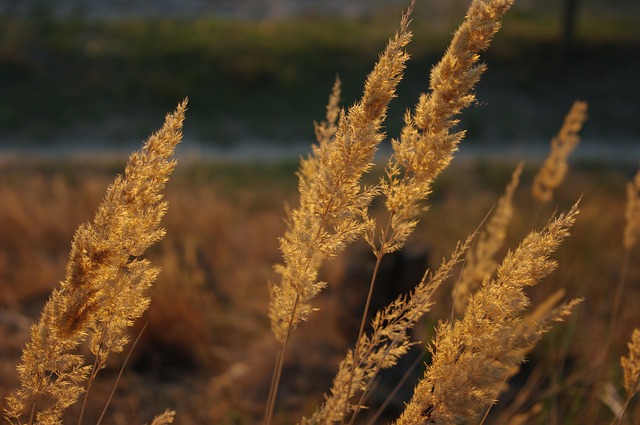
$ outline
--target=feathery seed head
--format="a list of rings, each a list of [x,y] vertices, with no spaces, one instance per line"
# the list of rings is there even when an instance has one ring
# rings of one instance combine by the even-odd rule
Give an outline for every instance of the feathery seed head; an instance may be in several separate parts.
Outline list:
[[[187,100],[179,104],[175,112],[168,115],[162,128],[151,136],[141,150],[130,157],[123,177],[118,177],[110,187],[92,222],[80,226],[74,236],[67,266],[65,279],[47,301],[40,318],[31,330],[31,339],[24,349],[18,369],[22,387],[7,398],[8,406],[5,416],[10,421],[19,421],[27,402],[33,403],[37,423],[59,423],[62,411],[75,402],[83,391],[81,384],[86,380],[91,368],[84,365],[83,356],[70,354],[89,336],[91,350],[97,359],[98,369],[104,366],[108,353],[121,351],[127,340],[125,330],[148,307],[148,301],[144,294],[157,275],[157,269],[151,268],[148,262],[136,259],[152,244],[159,240],[165,233],[158,225],[167,208],[160,194],[176,162],[170,158],[182,137],[181,131]],[[47,395],[51,400],[50,406],[43,407],[36,403]]]
[[[530,232],[517,249],[507,254],[493,279],[485,279],[480,289],[472,296],[461,320],[443,324],[438,327],[435,341],[432,346],[433,360],[415,390],[410,402],[396,424],[400,425],[430,422],[438,424],[469,423],[477,421],[482,412],[493,402],[506,375],[510,369],[522,361],[521,352],[537,341],[546,330],[550,321],[559,320],[566,316],[579,301],[574,301],[553,311],[535,323],[533,327],[522,326],[523,321],[522,314],[530,303],[523,289],[535,284],[553,270],[555,263],[547,258],[567,235],[578,213],[577,204],[566,214],[560,216],[547,225],[543,232]]]
[[[358,364],[354,366],[353,351],[349,351],[345,359],[341,362],[329,394],[325,396],[325,401],[310,418],[303,418],[301,424],[333,423],[342,421],[344,414],[355,411],[360,406],[349,404],[345,413],[343,407],[347,401],[359,394],[364,398],[372,388],[373,382],[380,370],[390,368],[397,364],[398,359],[407,353],[410,347],[414,345],[409,332],[431,307],[433,294],[451,274],[454,268],[461,260],[471,243],[472,237],[457,245],[449,260],[443,262],[434,274],[425,273],[422,280],[409,295],[402,295],[382,310],[377,313],[372,322],[371,335],[363,334],[358,345],[361,354],[358,359]],[[352,374],[352,385],[348,385]]]
[[[336,124],[339,84],[335,83],[327,110],[327,125],[315,126],[319,144],[313,149],[313,155],[301,161],[299,175],[300,206],[291,212],[287,231],[280,241],[284,264],[275,268],[281,276],[280,283],[271,285],[271,298],[269,313],[273,332],[278,340],[283,341],[288,333],[301,321],[305,320],[313,310],[308,303],[324,288],[325,283],[317,281],[318,269],[324,260],[332,258],[363,233],[365,226],[360,218],[363,210],[371,201],[377,192],[375,188],[362,187],[360,182],[363,175],[370,170],[377,147],[384,137],[381,127],[386,115],[388,104],[395,95],[396,86],[402,77],[407,56],[404,49],[412,37],[408,29],[410,9],[402,18],[399,31],[391,38],[366,81],[363,95],[360,101],[341,114]]]
[[[451,132],[461,111],[475,100],[473,88],[486,68],[479,63],[479,52],[488,47],[492,38],[500,27],[500,20],[512,4],[513,0],[478,0],[472,2],[464,21],[457,30],[443,57],[431,71],[430,93],[421,95],[413,113],[405,113],[405,124],[398,139],[392,142],[394,153],[387,165],[386,178],[380,183],[386,199],[386,206],[391,215],[391,235],[388,240],[388,252],[400,249],[417,223],[416,218],[422,209],[418,203],[428,197],[434,179],[451,161],[459,143],[464,136],[464,132]]]

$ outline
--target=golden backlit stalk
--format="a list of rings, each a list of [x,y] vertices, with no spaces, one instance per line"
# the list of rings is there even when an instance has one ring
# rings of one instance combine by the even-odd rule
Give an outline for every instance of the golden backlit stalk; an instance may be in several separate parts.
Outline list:
[[[372,71],[367,77],[362,98],[346,112],[342,113],[334,130],[339,94],[339,83],[335,84],[327,109],[327,123],[323,126],[315,126],[318,143],[310,157],[302,161],[298,174],[299,180],[300,206],[290,212],[287,231],[279,241],[284,263],[276,266],[276,270],[281,276],[280,282],[271,284],[269,312],[272,330],[281,345],[264,421],[267,425],[271,423],[287,344],[290,333],[313,312],[310,302],[327,284],[318,279],[319,268],[325,260],[333,258],[363,233],[365,226],[361,218],[364,211],[377,193],[376,188],[362,186],[361,177],[372,168],[375,154],[379,143],[385,138],[381,128],[386,116],[389,102],[395,95],[397,85],[402,78],[408,55],[404,49],[411,39],[409,25],[413,2],[402,18],[400,28],[388,42]]]
[[[534,179],[532,187],[532,195],[535,200],[542,203],[548,202],[552,199],[554,190],[561,184],[567,174],[568,168],[567,159],[579,143],[580,139],[578,134],[587,118],[588,103],[580,101],[575,101],[566,117],[562,126],[558,134],[551,140],[551,151]]]
[[[380,237],[381,242],[376,241],[374,228],[369,228],[368,241],[378,251],[392,252],[402,248],[417,223],[417,217],[421,210],[420,201],[426,199],[436,176],[448,166],[464,135],[464,131],[454,131],[453,127],[458,123],[457,115],[475,100],[474,87],[486,67],[479,63],[479,53],[489,47],[491,40],[500,27],[501,20],[514,0],[474,0],[468,10],[465,19],[455,33],[446,53],[431,72],[429,93],[421,95],[414,111],[405,113],[405,124],[399,139],[392,142],[394,152],[387,165],[387,175],[382,184],[382,190],[386,198],[386,207],[390,214],[390,224]]]
[[[299,173],[300,205],[290,213],[289,227],[280,242],[284,263],[275,268],[281,276],[280,282],[271,286],[270,318],[273,332],[281,343],[290,331],[309,316],[313,310],[309,302],[325,287],[325,283],[318,280],[318,269],[325,259],[333,258],[362,233],[364,227],[360,219],[362,209],[369,205],[376,191],[361,185],[361,177],[371,169],[377,147],[384,137],[381,127],[385,119],[389,102],[395,95],[396,87],[402,76],[408,56],[404,49],[411,39],[411,34],[408,29],[409,13],[403,16],[399,31],[389,41],[374,68],[367,78],[362,98],[340,117],[331,141],[322,136],[311,157],[303,161]],[[333,111],[331,100],[328,110]]]
[[[530,302],[524,289],[536,284],[556,268],[556,263],[548,258],[569,234],[569,229],[574,223],[578,210],[576,204],[568,214],[562,215],[548,224],[542,232],[531,232],[515,251],[508,253],[493,279],[485,279],[481,287],[470,299],[463,318],[452,323],[443,323],[438,326],[435,339],[431,348],[433,358],[423,377],[415,389],[413,397],[396,423],[400,425],[432,423],[439,424],[478,423],[482,415],[494,401],[510,369],[523,361],[521,351],[530,347],[548,330],[551,321],[561,320],[568,315],[579,301],[574,300],[568,304],[549,311],[532,324],[523,323],[523,315]]]
[[[159,271],[141,257],[149,246],[161,239],[165,232],[160,227],[160,220],[168,208],[161,193],[176,162],[172,158],[175,147],[182,139],[182,125],[186,108],[186,99],[173,113],[168,115],[162,128],[148,139],[141,150],[131,155],[127,164],[124,176],[119,176],[110,187],[92,222],[81,225],[74,236],[64,279],[48,300],[38,321],[32,326],[30,340],[25,347],[18,368],[21,387],[7,398],[6,418],[12,423],[20,423],[25,410],[31,411],[28,423],[51,424],[60,423],[62,412],[76,401],[83,391],[84,382],[92,371],[82,355],[76,354],[76,348],[86,340],[96,359],[95,371],[104,367],[108,353],[121,351],[128,340],[126,329],[142,314],[149,304],[146,292]]]

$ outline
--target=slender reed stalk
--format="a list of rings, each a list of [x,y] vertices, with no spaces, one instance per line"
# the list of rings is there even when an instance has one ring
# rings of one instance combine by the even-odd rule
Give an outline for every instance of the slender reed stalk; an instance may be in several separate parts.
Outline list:
[[[149,323],[145,323],[145,324],[137,336],[128,352],[120,369],[109,396],[101,413],[95,425],[100,425],[114,396],[117,387],[120,381],[127,364],[132,353],[137,344],[138,343],[148,324]],[[169,411],[165,411],[165,415]]]
[[[426,349],[423,349],[415,359],[406,371],[401,379],[396,384],[392,391],[388,395],[385,399],[383,403],[379,406],[374,414],[368,420],[366,425],[372,425],[376,424],[382,414],[400,389],[413,373],[418,366],[424,358],[424,356],[426,353]]]
[[[148,139],[140,151],[130,155],[123,177],[118,177],[110,187],[92,222],[81,225],[75,233],[64,280],[47,301],[39,319],[31,328],[31,337],[24,349],[18,369],[21,387],[7,397],[6,419],[11,423],[20,423],[24,409],[31,409],[29,424],[59,424],[64,410],[76,402],[84,390],[83,383],[105,366],[107,355],[113,352],[121,352],[128,341],[126,330],[145,310],[150,302],[145,294],[159,272],[141,257],[147,248],[164,237],[164,230],[160,228],[160,221],[167,208],[162,191],[176,163],[171,157],[182,136],[181,132],[186,106],[186,100],[179,105],[174,113],[168,115],[162,128]],[[95,368],[85,365],[84,357],[76,352],[77,347],[86,340],[96,360]]]
[[[326,120],[318,124],[314,124],[316,136],[318,144],[312,147],[314,155],[301,161],[300,170],[298,174],[300,178],[300,183],[302,186],[304,176],[312,176],[319,173],[318,167],[321,165],[317,159],[323,155],[325,151],[331,149],[331,143],[337,128],[336,126],[339,115],[339,107],[341,88],[340,78],[336,78],[326,109]],[[288,338],[293,326],[293,321],[296,316],[297,309],[299,301],[299,295],[296,295],[294,306],[282,345],[278,352],[269,391],[264,417],[265,424],[269,425],[274,411],[277,393],[284,363],[284,356]]]

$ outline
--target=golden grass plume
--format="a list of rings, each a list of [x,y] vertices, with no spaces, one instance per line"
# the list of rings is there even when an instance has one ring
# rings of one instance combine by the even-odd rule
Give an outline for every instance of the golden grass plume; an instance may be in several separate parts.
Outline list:
[[[477,422],[494,401],[511,368],[523,361],[519,351],[535,343],[548,328],[551,321],[563,320],[580,300],[572,301],[547,313],[530,326],[522,326],[523,320],[522,316],[529,304],[529,300],[524,291],[526,287],[535,285],[555,269],[557,263],[549,258],[569,232],[578,213],[577,203],[567,214],[563,214],[552,221],[540,232],[531,232],[514,251],[508,253],[492,279],[486,278],[481,287],[470,299],[463,318],[452,323],[441,323],[437,328],[435,340],[430,348],[433,355],[432,361],[415,389],[413,397],[395,424],[399,425],[423,423],[446,424]]]
[[[388,104],[395,95],[396,87],[401,78],[408,56],[404,49],[411,39],[411,33],[408,29],[409,17],[409,12],[403,16],[399,31],[389,41],[374,68],[367,78],[362,99],[341,115],[331,141],[326,141],[327,135],[321,135],[319,143],[312,156],[303,161],[299,174],[300,205],[290,213],[288,229],[280,241],[284,263],[276,268],[282,279],[271,287],[270,317],[272,329],[278,340],[283,341],[290,332],[314,310],[309,303],[326,285],[318,280],[318,270],[323,261],[334,257],[363,232],[363,225],[359,219],[362,209],[369,205],[376,191],[360,184],[362,176],[371,169],[377,146],[384,138],[381,127],[386,115]],[[330,107],[329,123],[333,121],[334,107]]]
[[[146,293],[160,270],[141,257],[147,248],[161,239],[165,233],[159,224],[168,207],[163,198],[162,191],[176,163],[172,158],[175,147],[182,139],[182,128],[187,100],[179,104],[175,112],[167,116],[163,127],[149,138],[140,151],[131,155],[123,176],[119,176],[110,187],[92,222],[81,225],[74,236],[64,279],[48,300],[39,319],[31,328],[30,339],[24,349],[18,369],[21,386],[7,398],[6,419],[12,423],[21,423],[21,418],[26,411],[29,423],[48,424],[61,423],[62,412],[77,401],[83,392],[87,391],[94,375],[106,365],[107,356],[114,352],[121,352],[129,339],[125,331],[150,305]],[[86,341],[95,359],[93,366],[86,365],[84,356],[77,354],[78,345]]]
[[[371,223],[366,239],[377,251],[392,252],[401,249],[417,224],[416,218],[422,209],[419,203],[429,195],[434,180],[450,163],[459,143],[464,136],[464,131],[451,131],[458,122],[457,115],[475,100],[473,89],[487,67],[483,64],[478,64],[480,52],[486,49],[500,27],[502,18],[512,4],[514,0],[474,0],[469,7],[465,19],[455,32],[452,40],[444,55],[431,71],[429,92],[421,95],[414,111],[405,113],[405,123],[398,140],[392,140],[393,153],[387,165],[386,177],[381,184],[390,216],[389,224],[382,231],[380,247],[376,247],[375,228]]]

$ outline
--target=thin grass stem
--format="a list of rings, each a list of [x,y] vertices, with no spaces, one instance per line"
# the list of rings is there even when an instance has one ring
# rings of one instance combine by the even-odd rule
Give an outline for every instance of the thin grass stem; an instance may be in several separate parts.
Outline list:
[[[28,424],[29,425],[33,425],[35,417],[36,408],[36,404],[35,399],[32,403],[32,405],[30,414],[30,418]]]
[[[356,369],[360,360],[359,358],[360,342],[361,337],[364,332],[364,328],[366,321],[374,287],[377,276],[382,259],[385,254],[384,248],[383,246],[376,256],[376,261],[373,272],[365,305],[365,308],[362,317],[353,358],[353,365],[348,383],[345,404],[343,408],[343,412],[341,424],[344,424],[348,409],[350,394]],[[353,416],[355,419],[355,411]]]
[[[268,404],[267,416],[264,422],[267,425],[271,425],[278,391],[284,363],[285,353],[292,327],[293,321],[295,317],[300,296],[298,294],[295,299],[287,331],[284,338],[278,363],[276,373],[276,377]]]
[[[423,348],[411,365],[404,374],[403,376],[394,387],[393,389],[385,399],[383,403],[379,406],[372,418],[368,421],[366,425],[374,425],[395,396],[400,389],[415,370],[420,363],[423,358],[426,351],[424,345]]]
[[[380,248],[376,253],[376,261],[370,283],[364,310],[362,316],[353,356],[353,364],[348,383],[345,404],[343,408],[343,412],[341,424],[344,424],[347,414],[351,390],[355,373],[360,361],[359,357],[360,341],[365,327],[376,279],[378,274],[382,259],[386,254],[387,235],[391,226],[391,216],[390,216],[385,230],[383,236]],[[357,415],[355,411],[350,422],[351,424]],[[359,410],[359,404],[357,409]]]
[[[623,419],[626,412],[630,403],[634,396],[635,396],[636,392],[631,392],[628,396],[626,401],[622,409],[622,410],[611,423],[611,425],[618,425],[622,424]]]
[[[485,422],[492,408],[495,404],[495,400],[492,404],[491,402],[486,409],[484,414],[479,424],[480,425],[484,425]],[[501,393],[502,389],[506,383],[509,378],[509,373],[507,373],[501,383],[496,393],[496,401],[497,399],[499,394]]]
[[[277,374],[278,369],[278,365],[283,354],[282,346],[278,351],[273,368],[272,377],[271,377],[269,393],[267,398],[268,402],[265,406],[263,417],[266,419],[269,413],[270,403],[273,396],[274,390]]]
[[[89,379],[88,380],[86,390],[83,397],[83,401],[77,424],[80,425],[82,424],[87,404],[93,381],[97,375],[97,370],[99,362],[99,356],[100,350],[98,350],[98,354],[96,354]]]
[[[601,384],[604,378],[606,372],[605,368],[610,358],[613,344],[613,336],[618,323],[623,294],[626,283],[626,279],[628,272],[631,250],[625,249],[620,275],[615,293],[606,336],[600,356],[596,365],[596,373],[591,392],[591,396],[595,399],[600,399]],[[601,403],[593,403],[588,416],[590,419],[588,425],[596,424],[601,408]]]
[[[133,351],[140,339],[148,324],[147,321],[138,334],[125,358],[123,363],[120,369],[117,377],[112,388],[112,390],[98,420],[97,419],[96,425],[100,425],[103,419],[115,393],[117,387],[123,374],[124,370]]]

